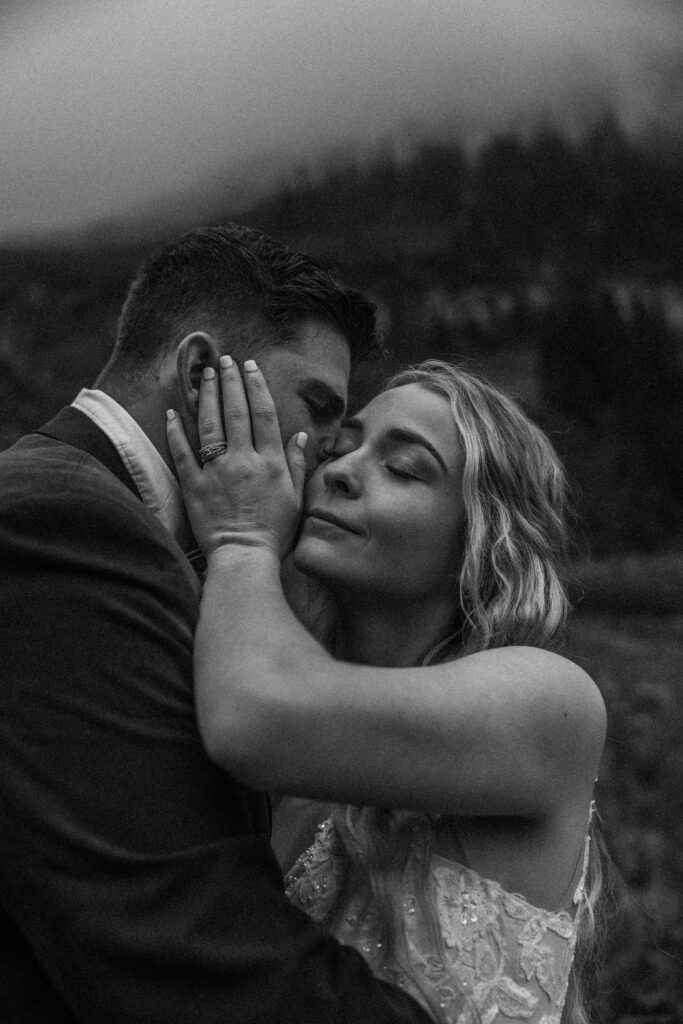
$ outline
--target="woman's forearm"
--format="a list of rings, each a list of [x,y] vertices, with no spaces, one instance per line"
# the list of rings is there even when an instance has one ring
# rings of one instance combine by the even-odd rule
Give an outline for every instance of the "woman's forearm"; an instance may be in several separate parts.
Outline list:
[[[263,770],[268,760],[284,753],[289,743],[299,743],[294,727],[301,713],[302,692],[311,673],[318,675],[335,662],[294,617],[280,586],[280,562],[274,550],[260,546],[226,545],[210,555],[195,642],[194,654],[196,703],[201,734],[209,755],[222,766],[255,785],[264,784]]]
[[[268,549],[231,544],[211,555],[195,643],[195,683],[199,725],[207,751],[215,762],[249,786],[313,798],[451,813],[538,816],[546,813],[569,774],[589,777],[582,766],[596,767],[605,726],[600,697],[585,672],[556,655],[527,648],[495,649],[432,668],[381,668],[335,661],[300,624],[288,606],[279,583],[279,558]]]

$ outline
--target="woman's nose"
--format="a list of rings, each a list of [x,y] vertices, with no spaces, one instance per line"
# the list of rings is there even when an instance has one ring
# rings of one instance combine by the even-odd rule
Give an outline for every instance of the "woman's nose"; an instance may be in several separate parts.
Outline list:
[[[341,456],[328,464],[323,471],[323,479],[326,488],[334,493],[341,494],[347,497],[357,497],[360,493],[361,488],[360,481],[348,456]]]

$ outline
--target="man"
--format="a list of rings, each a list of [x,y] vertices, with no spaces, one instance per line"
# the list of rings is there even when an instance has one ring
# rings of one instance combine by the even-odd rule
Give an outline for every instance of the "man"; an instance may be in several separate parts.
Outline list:
[[[373,309],[359,294],[342,287],[313,261],[245,228],[230,227],[192,231],[155,257],[135,281],[123,309],[115,351],[94,390],[81,391],[73,405],[0,456],[0,643],[3,676],[0,691],[0,905],[0,1020],[5,1024],[84,1022],[91,1024],[237,1024],[426,1021],[423,1011],[400,991],[375,980],[355,951],[336,945],[287,902],[268,841],[269,819],[266,797],[247,790],[210,764],[195,727],[192,693],[192,639],[201,588],[190,562],[193,546],[165,438],[165,409],[176,408],[197,448],[198,391],[202,370],[227,352],[239,360],[256,353],[276,401],[284,437],[303,428],[313,451],[333,435],[344,409],[350,362],[373,344]]]

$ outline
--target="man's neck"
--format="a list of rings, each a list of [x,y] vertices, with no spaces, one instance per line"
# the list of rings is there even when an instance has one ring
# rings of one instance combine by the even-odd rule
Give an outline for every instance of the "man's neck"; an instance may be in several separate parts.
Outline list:
[[[170,470],[175,474],[175,469],[168,445],[166,433],[166,406],[163,394],[151,390],[143,395],[139,393],[135,394],[129,389],[112,381],[108,380],[97,384],[98,388],[122,406],[141,428],[155,447]]]

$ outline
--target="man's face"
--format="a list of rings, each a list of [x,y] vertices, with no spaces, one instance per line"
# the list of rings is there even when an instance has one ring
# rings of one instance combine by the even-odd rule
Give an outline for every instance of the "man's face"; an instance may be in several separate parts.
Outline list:
[[[285,345],[264,350],[255,356],[269,387],[278,413],[281,435],[285,444],[296,431],[305,430],[309,437],[306,452],[306,464],[309,473],[316,467],[320,450],[327,448],[338,431],[346,406],[350,367],[350,350],[346,338],[337,330],[316,320],[306,320],[297,332],[294,341]]]

